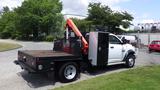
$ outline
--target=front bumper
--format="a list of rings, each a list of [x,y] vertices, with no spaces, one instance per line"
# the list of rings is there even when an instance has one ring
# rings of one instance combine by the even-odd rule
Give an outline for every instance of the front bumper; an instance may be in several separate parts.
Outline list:
[[[137,48],[135,48],[135,54],[134,54],[136,58],[137,58],[139,51],[139,49]]]

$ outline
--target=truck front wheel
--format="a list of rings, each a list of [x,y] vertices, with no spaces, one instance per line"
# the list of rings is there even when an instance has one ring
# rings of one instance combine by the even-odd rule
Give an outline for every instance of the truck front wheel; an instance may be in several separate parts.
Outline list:
[[[133,67],[135,64],[135,55],[131,54],[126,58],[126,66],[129,68]]]
[[[61,66],[59,70],[59,73],[58,73],[60,81],[63,82],[70,82],[76,80],[79,75],[79,73],[77,64],[73,62],[68,62],[70,63],[65,63],[62,65]]]

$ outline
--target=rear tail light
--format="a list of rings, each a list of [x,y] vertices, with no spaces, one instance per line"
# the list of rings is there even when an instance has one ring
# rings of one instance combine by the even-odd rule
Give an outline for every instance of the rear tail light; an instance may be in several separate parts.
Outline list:
[[[43,69],[43,65],[38,65],[38,70],[42,70]]]

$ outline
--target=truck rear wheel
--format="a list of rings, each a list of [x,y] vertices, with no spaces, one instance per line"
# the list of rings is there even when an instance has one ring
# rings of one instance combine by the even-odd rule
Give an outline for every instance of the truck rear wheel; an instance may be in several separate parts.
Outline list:
[[[127,57],[126,61],[126,65],[128,68],[132,68],[135,64],[135,55],[131,54]]]
[[[78,67],[76,63],[72,62],[68,62],[70,63],[66,63],[62,65],[61,66],[59,70],[59,73],[58,73],[60,81],[63,82],[70,82],[76,80],[79,75]]]

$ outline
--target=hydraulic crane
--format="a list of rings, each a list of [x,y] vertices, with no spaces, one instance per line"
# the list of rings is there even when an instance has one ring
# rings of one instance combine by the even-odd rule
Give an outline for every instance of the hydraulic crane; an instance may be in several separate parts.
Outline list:
[[[69,36],[68,32],[70,32],[71,29],[72,30],[76,35],[76,36],[80,38],[82,43],[82,50],[83,54],[86,54],[84,55],[88,54],[88,43],[84,37],[81,33],[79,29],[77,27],[73,22],[71,19],[67,19],[66,24],[66,39],[68,39],[68,34]],[[69,30],[68,28],[72,28]]]

